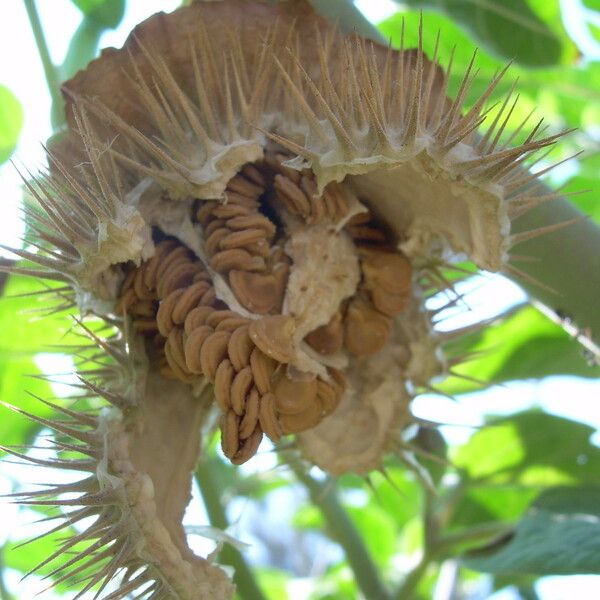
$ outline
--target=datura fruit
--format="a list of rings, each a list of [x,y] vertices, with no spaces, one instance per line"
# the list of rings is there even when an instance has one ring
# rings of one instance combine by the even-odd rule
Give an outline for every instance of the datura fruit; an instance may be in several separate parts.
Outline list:
[[[218,422],[223,453],[234,464],[244,463],[256,453],[265,437],[275,442],[290,435],[303,459],[332,474],[380,469],[384,455],[392,451],[410,460],[410,445],[404,434],[411,424],[410,399],[449,369],[424,299],[445,285],[441,269],[466,258],[487,271],[505,271],[511,247],[529,234],[511,235],[511,221],[549,197],[539,195],[537,178],[520,168],[523,162],[558,137],[540,138],[538,127],[515,149],[500,139],[513,106],[509,94],[484,135],[476,132],[485,117],[484,107],[502,72],[469,110],[462,110],[472,74],[469,68],[455,100],[447,98],[449,75],[419,49],[397,51],[354,35],[344,36],[301,0],[273,4],[254,1],[195,2],[168,15],[158,14],[137,27],[122,50],[108,50],[63,86],[70,130],[49,148],[49,173],[27,183],[38,205],[27,212],[34,237],[14,272],[49,279],[62,306],[76,306],[95,350],[77,349],[84,398],[96,397],[107,405],[96,412],[58,406],[59,421],[27,416],[56,431],[57,458],[32,462],[88,473],[81,481],[21,494],[22,503],[59,506],[64,511],[60,528],[79,527],[43,565],[58,558],[54,580],[78,579],[83,587],[77,597],[197,600],[230,598],[235,590],[229,575],[210,557],[196,557],[188,546],[182,522],[203,432]]]

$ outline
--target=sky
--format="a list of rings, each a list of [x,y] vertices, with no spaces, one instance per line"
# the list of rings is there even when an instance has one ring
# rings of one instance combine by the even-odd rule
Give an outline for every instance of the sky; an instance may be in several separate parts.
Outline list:
[[[418,397],[413,406],[416,415],[449,424],[442,431],[455,444],[464,441],[476,427],[482,424],[485,415],[514,412],[531,406],[539,406],[558,415],[585,422],[600,430],[600,410],[592,404],[600,395],[600,383],[563,377],[553,377],[535,382],[520,382],[463,397],[458,403],[428,395]],[[25,115],[25,124],[14,159],[17,166],[24,165],[33,170],[45,162],[41,143],[51,135],[49,116],[50,99],[24,7],[20,0],[3,0],[0,5],[0,83],[10,88],[23,104]],[[507,307],[523,301],[524,295],[517,286],[498,276],[492,276],[483,286],[481,281],[470,282],[467,300],[473,311],[446,319],[443,326],[450,328],[464,324],[470,319],[480,319],[497,314]],[[53,60],[57,63],[62,62],[70,37],[80,21],[80,13],[69,0],[38,0],[37,4]],[[0,167],[0,194],[3,204],[0,226],[0,243],[10,246],[18,246],[22,230],[18,211],[21,195],[20,179],[15,167],[8,163]],[[600,578],[580,576],[544,578],[537,588],[543,600],[596,600],[600,595]],[[121,46],[129,31],[135,24],[159,10],[170,11],[180,4],[179,0],[129,0],[124,20],[116,31],[106,33],[101,40],[101,46]],[[17,526],[26,528],[27,512],[18,512],[14,506],[0,505],[0,545]],[[357,0],[356,5],[375,23],[396,11],[398,5],[388,0]],[[5,465],[0,476],[0,494],[9,491],[13,480],[35,480],[37,473],[22,467]],[[34,579],[19,585],[19,597],[29,598],[39,591],[39,583]],[[262,459],[253,460],[250,469],[261,470],[273,467],[272,456],[265,452]],[[189,516],[190,522],[208,522],[197,502]],[[64,369],[65,365],[52,364],[43,356],[38,358],[38,363],[50,371]],[[11,588],[16,589],[20,575],[9,571],[6,581]],[[496,600],[511,600],[510,591],[488,596]],[[302,600],[302,586],[298,586],[297,599]],[[581,6],[579,0],[573,0],[573,7]],[[45,594],[43,599],[52,600],[52,594]],[[574,21],[573,32],[578,29]]]

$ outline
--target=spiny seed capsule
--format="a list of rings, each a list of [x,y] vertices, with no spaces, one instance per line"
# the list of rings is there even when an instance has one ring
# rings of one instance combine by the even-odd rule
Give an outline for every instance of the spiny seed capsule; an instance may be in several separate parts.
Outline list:
[[[483,270],[506,270],[510,247],[538,233],[510,235],[511,221],[552,196],[537,196],[536,176],[522,171],[521,163],[559,137],[542,138],[537,128],[520,147],[510,148],[500,142],[511,94],[483,138],[475,137],[487,101],[503,75],[499,74],[469,110],[462,110],[471,75],[467,72],[457,99],[446,98],[449,76],[419,50],[394,50],[339,31],[317,16],[304,0],[269,3],[247,0],[223,0],[219,2],[195,2],[168,15],[160,13],[138,27],[121,51],[106,52],[64,85],[69,130],[49,150],[50,175],[26,184],[40,209],[27,211],[37,253],[15,249],[15,254],[31,262],[12,271],[53,281],[58,308],[75,307],[96,321],[80,324],[92,347],[77,350],[82,386],[112,406],[95,414],[57,407],[62,419],[30,418],[56,431],[68,455],[37,464],[88,471],[81,481],[22,495],[28,503],[82,506],[65,516],[64,527],[80,529],[75,540],[67,538],[49,560],[68,554],[58,577],[81,582],[82,592],[117,600],[132,596],[164,600],[228,600],[235,589],[219,565],[191,553],[181,521],[190,496],[191,477],[202,448],[201,432],[219,415],[223,453],[236,465],[255,455],[265,435],[275,442],[292,433],[301,457],[332,474],[380,469],[385,453],[394,452],[413,466],[404,434],[411,422],[410,397],[446,370],[425,298],[448,284],[439,271],[464,255]],[[103,591],[118,572],[125,576],[116,591]],[[79,450],[86,460],[70,459]]]

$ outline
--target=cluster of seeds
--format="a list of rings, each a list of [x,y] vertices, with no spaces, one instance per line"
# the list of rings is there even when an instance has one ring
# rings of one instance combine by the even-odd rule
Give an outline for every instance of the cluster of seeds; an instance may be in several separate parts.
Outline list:
[[[284,434],[299,432],[314,426],[337,406],[345,387],[343,376],[333,369],[329,370],[330,382],[312,376],[295,381],[289,378],[284,367],[293,357],[292,341],[293,319],[282,315],[269,315],[256,320],[251,320],[229,309],[217,298],[208,272],[186,247],[173,240],[165,240],[157,244],[155,256],[129,272],[123,285],[118,310],[131,316],[135,330],[146,335],[151,351],[160,349],[161,374],[190,383],[202,376],[213,384],[217,402],[223,412],[221,425],[223,451],[234,463],[241,464],[254,455],[265,433],[275,442]]]
[[[265,433],[275,442],[284,434],[297,433],[315,426],[337,407],[347,383],[341,372],[329,366],[323,378],[299,371],[292,365],[295,351],[293,316],[281,314],[291,262],[285,252],[286,228],[279,223],[279,216],[285,211],[307,225],[318,222],[345,223],[344,230],[353,240],[363,274],[355,295],[342,303],[330,322],[309,333],[304,340],[320,355],[330,355],[344,349],[357,356],[372,355],[384,347],[391,333],[394,316],[403,310],[410,296],[411,274],[409,261],[390,246],[387,235],[378,227],[368,212],[349,217],[352,194],[343,184],[330,184],[319,198],[313,173],[293,171],[282,164],[286,156],[272,151],[258,164],[248,164],[228,182],[223,201],[203,201],[193,212],[203,231],[204,248],[209,268],[225,277],[239,303],[253,315],[253,319],[233,310],[217,298],[209,269],[184,245],[169,238],[158,243],[153,258],[128,272],[121,290],[118,312],[131,315],[134,329],[146,336],[150,357],[158,361],[162,375],[189,383],[203,377],[213,385],[216,400],[223,413],[221,424],[223,451],[235,463],[242,463],[254,455]]]

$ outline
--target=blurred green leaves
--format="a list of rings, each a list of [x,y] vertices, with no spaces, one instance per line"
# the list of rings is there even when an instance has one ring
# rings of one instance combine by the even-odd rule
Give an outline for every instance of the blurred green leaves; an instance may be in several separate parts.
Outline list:
[[[89,62],[97,55],[101,35],[108,29],[115,29],[123,18],[125,7],[125,0],[72,0],[82,12],[84,17],[71,39],[65,59],[60,68],[60,80],[64,81],[72,77],[78,71],[86,67]]]
[[[563,55],[568,52],[566,46],[573,46],[565,33],[562,38],[550,28],[546,22],[539,17],[526,0],[504,0],[500,2],[491,0],[406,0],[402,3],[413,9],[429,9],[437,11],[451,19],[465,30],[480,44],[493,54],[504,60],[515,60],[522,65],[530,67],[552,66],[561,62]],[[543,4],[559,6],[557,2],[546,2]],[[541,6],[541,2],[531,2]]]
[[[0,164],[4,163],[9,158],[16,147],[19,135],[23,125],[24,117],[23,110],[20,102],[15,96],[7,87],[0,85]]]
[[[494,573],[570,574],[583,573],[600,573],[600,487],[550,489],[541,494],[518,524],[514,533],[493,541],[487,545],[471,551],[464,557],[464,564],[471,569]]]
[[[587,363],[581,345],[561,328],[533,307],[527,306],[497,324],[485,327],[482,331],[465,336],[449,344],[447,349],[450,356],[462,356],[472,352],[481,352],[482,355],[456,366],[453,370],[459,374],[496,384],[514,380],[531,379],[560,374],[566,374],[592,378],[600,376],[600,368]],[[452,394],[466,393],[480,388],[477,383],[454,376],[439,386],[446,392]]]

